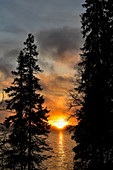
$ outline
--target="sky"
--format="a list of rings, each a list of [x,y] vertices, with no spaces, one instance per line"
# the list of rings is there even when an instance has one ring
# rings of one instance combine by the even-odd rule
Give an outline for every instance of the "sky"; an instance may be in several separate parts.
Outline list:
[[[40,79],[40,83],[43,88],[43,93],[45,100],[45,106],[47,106],[50,111],[49,122],[53,123],[60,118],[67,119],[71,113],[67,107],[67,103],[69,95],[69,90],[73,88],[72,78],[73,78],[75,73],[74,66],[78,63],[80,59],[79,55],[83,42],[81,31],[80,15],[83,11],[82,5],[85,0],[0,0],[0,101],[2,98],[2,89],[9,86],[13,80],[11,73],[12,70],[15,70],[17,64],[16,60],[20,50],[24,48],[23,42],[26,40],[28,34],[31,33],[34,35],[35,40],[39,53],[39,61],[38,63],[44,72],[39,75]],[[2,122],[6,116],[7,116],[11,113],[5,112],[0,112],[0,122]],[[75,123],[74,121],[70,119],[70,123]]]

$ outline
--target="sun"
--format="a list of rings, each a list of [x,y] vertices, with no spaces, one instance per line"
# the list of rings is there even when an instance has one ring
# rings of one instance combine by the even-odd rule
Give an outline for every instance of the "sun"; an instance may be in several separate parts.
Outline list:
[[[54,123],[54,127],[55,126],[60,129],[64,128],[68,123],[63,119],[59,119]]]

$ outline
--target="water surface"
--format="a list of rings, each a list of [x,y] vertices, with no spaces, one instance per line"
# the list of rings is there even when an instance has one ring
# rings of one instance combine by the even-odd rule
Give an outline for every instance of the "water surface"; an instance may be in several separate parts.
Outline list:
[[[54,152],[52,153],[52,157],[48,159],[48,160],[44,162],[44,166],[47,167],[47,170],[73,170],[73,163],[74,151],[73,153],[72,149],[75,145],[75,143],[72,139],[71,141],[71,134],[68,133],[70,132],[64,131],[52,131],[52,133],[51,131],[47,140],[49,142],[50,146],[51,147],[52,147]]]

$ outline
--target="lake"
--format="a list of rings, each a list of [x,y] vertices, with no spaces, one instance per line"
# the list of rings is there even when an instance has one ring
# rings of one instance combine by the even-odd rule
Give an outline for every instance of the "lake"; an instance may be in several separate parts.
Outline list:
[[[51,148],[53,148],[52,157],[50,158],[46,161],[44,161],[40,170],[73,170],[73,162],[74,152],[72,151],[73,147],[77,144],[72,140],[71,139],[71,135],[73,135],[68,133],[70,132],[64,131],[51,131],[48,137],[47,142]]]
[[[47,140],[49,143],[50,147],[52,147],[54,152],[53,154],[52,152],[52,157],[50,158],[46,161],[44,161],[43,166],[48,168],[46,169],[48,170],[73,170],[73,163],[74,151],[73,153],[72,149],[75,145],[75,143],[72,139],[71,141],[71,134],[68,133],[70,132],[64,131],[51,131]]]

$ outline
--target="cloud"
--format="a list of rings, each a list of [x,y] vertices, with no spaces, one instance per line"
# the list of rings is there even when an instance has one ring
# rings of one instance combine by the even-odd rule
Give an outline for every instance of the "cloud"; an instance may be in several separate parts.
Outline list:
[[[0,68],[0,69],[1,74],[4,74],[6,79],[7,77],[11,76],[11,71],[13,67],[13,65],[9,63],[3,62],[5,60],[1,59]]]
[[[4,77],[11,77],[11,71],[14,70],[14,67],[16,63],[16,59],[18,55],[19,51],[19,49],[10,49],[12,50],[5,51],[3,55],[0,59],[0,72],[6,76]]]
[[[39,59],[39,64],[41,69],[44,70],[46,70],[46,72],[55,72],[55,69],[53,64],[48,61],[40,60]]]
[[[69,89],[70,90],[72,87],[71,77],[68,75],[59,75],[55,73],[51,74],[50,74],[44,73],[46,74],[41,74],[40,77],[40,81],[42,85],[43,91],[46,95],[48,95],[52,96],[53,99],[55,96],[59,97],[66,96]]]
[[[79,15],[81,12],[82,6],[81,8],[82,2],[84,0],[64,0],[60,1],[54,0],[31,0],[21,0],[19,1],[15,0],[11,0],[9,4],[9,2],[5,0],[0,2],[1,7],[0,14],[0,21],[1,25],[0,26],[7,31],[13,33],[19,33],[23,32],[23,28],[25,30],[34,30],[44,28],[49,28],[54,26],[55,27],[63,25],[72,25],[74,26],[79,24],[80,23],[80,19]],[[17,29],[17,30],[15,29],[16,27]],[[30,12],[29,10],[30,8]]]
[[[39,47],[41,55],[43,55],[44,58],[46,53],[46,58],[48,53],[48,57],[51,57],[53,60],[63,62],[61,61],[67,62],[67,65],[70,58],[69,54],[71,54],[72,57],[76,55],[80,50],[81,45],[82,41],[80,30],[81,29],[68,27],[64,27],[62,28],[58,28],[46,30],[40,31],[39,35],[38,33],[37,36],[37,40],[39,43]]]
[[[69,74],[71,75],[73,67],[72,66],[78,61],[79,51],[81,45],[80,20],[79,14],[81,13],[81,5],[83,0],[64,0],[60,1],[56,0],[32,0],[34,1],[28,0],[29,1],[23,0],[13,0],[9,3],[10,2],[6,1],[1,1],[0,20],[0,82],[0,88],[8,86],[12,82],[11,71],[15,70],[16,64],[16,60],[18,53],[23,47],[23,43],[27,37],[27,33],[31,32],[33,34],[37,33],[37,41],[39,45],[38,49],[39,51],[39,64],[43,71],[45,75],[40,77],[44,90],[42,92],[46,98],[48,97],[47,103],[50,107],[52,111],[51,115],[60,114],[64,114],[64,108],[63,103],[65,103],[65,98],[67,91],[71,86]],[[46,30],[41,30],[44,28]]]
[[[8,24],[10,25],[6,25],[2,30],[1,28],[1,31],[11,33],[19,34],[24,32],[26,31],[22,28],[21,28],[18,26],[14,24]]]
[[[16,61],[16,59],[19,53],[20,49],[10,49],[12,50],[5,51],[4,56],[6,59],[12,61],[12,60]]]

